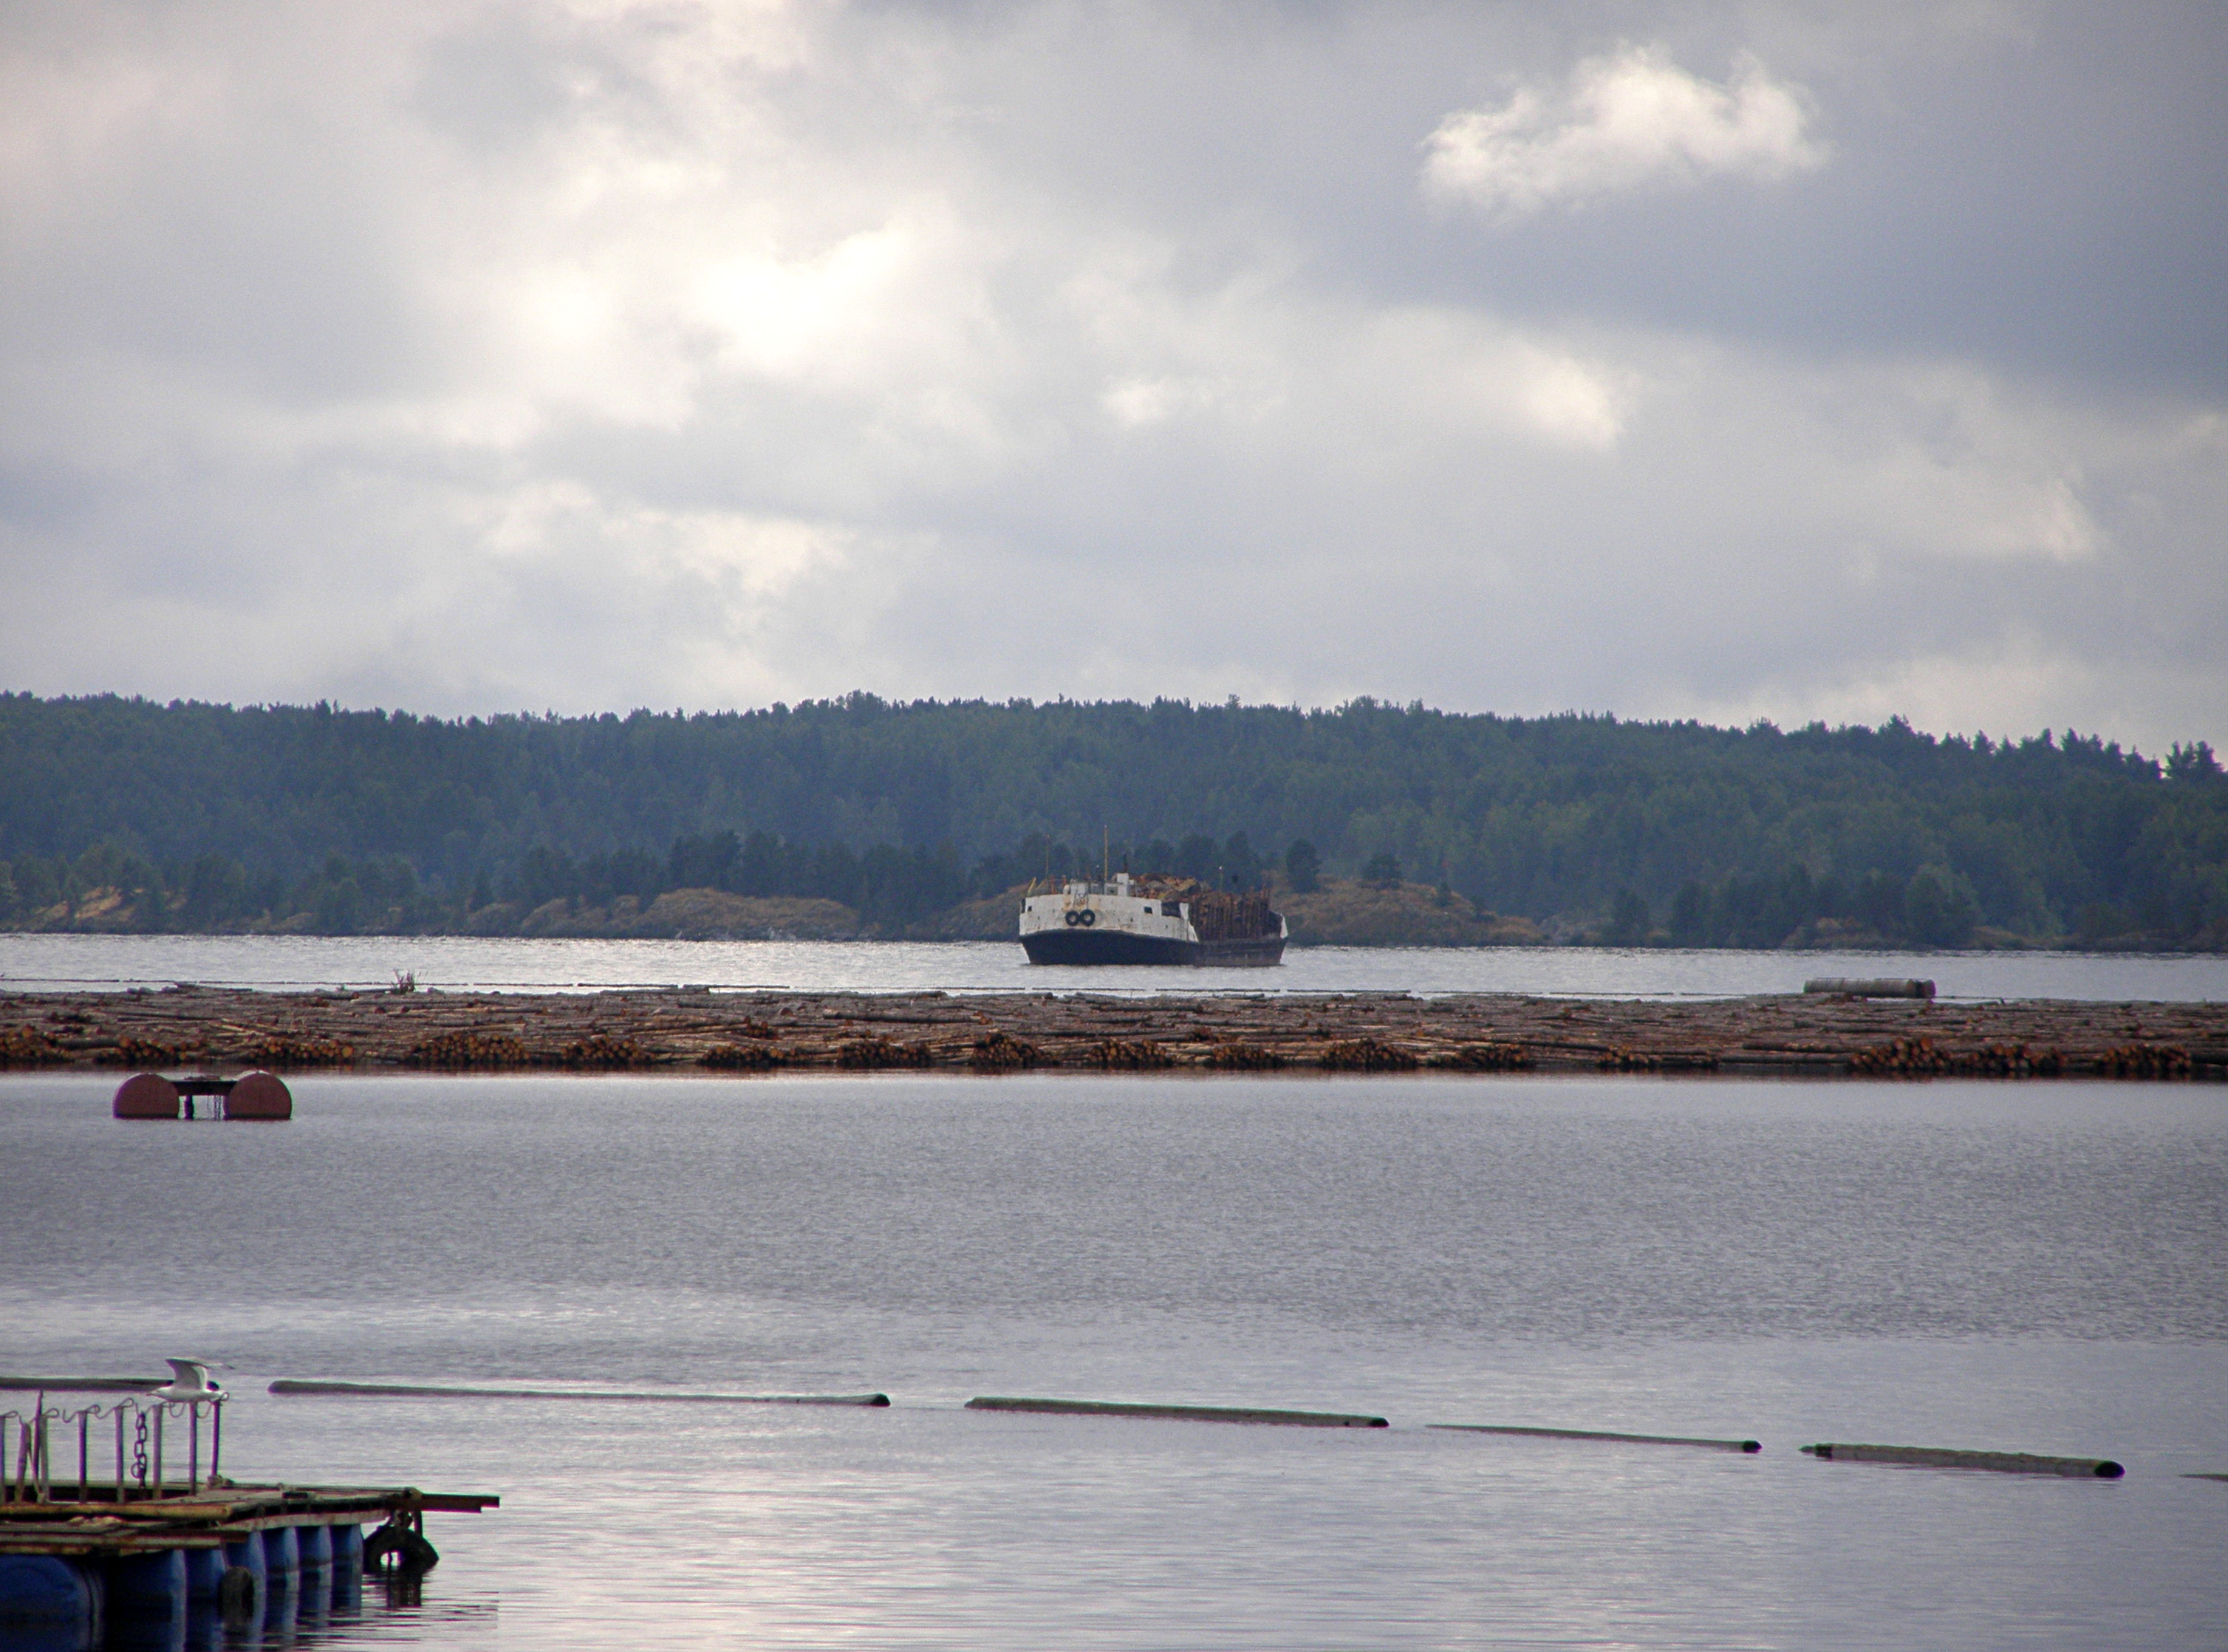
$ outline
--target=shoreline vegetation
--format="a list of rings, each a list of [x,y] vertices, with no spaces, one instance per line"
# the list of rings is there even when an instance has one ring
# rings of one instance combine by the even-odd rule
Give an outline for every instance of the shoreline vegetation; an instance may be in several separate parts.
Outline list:
[[[182,1064],[298,1071],[355,1070],[776,1073],[894,1070],[1255,1073],[1679,1073],[1790,1077],[2228,1079],[2228,1004],[2024,1000],[1969,1003],[1781,994],[1695,1003],[1463,994],[1420,1001],[1400,993],[1123,996],[1033,992],[967,996],[665,989],[562,994],[434,992],[399,984],[395,989],[293,993],[189,986],[105,994],[0,993],[0,1066],[154,1070]]]
[[[189,926],[175,906],[112,886],[87,889],[74,902],[19,915],[1,927],[25,933],[457,936],[588,939],[1014,941],[1027,886],[956,905],[910,924],[877,925],[839,900],[804,896],[750,896],[712,887],[678,887],[646,898],[618,894],[601,906],[560,896],[532,907],[496,900],[479,907],[389,909],[339,928],[322,927],[314,911]],[[1437,947],[1668,946],[1688,945],[1661,927],[1611,936],[1604,928],[1552,930],[1529,919],[1491,912],[1445,888],[1410,882],[1322,878],[1315,890],[1300,894],[1273,877],[1264,883],[1290,925],[1291,946]],[[1932,945],[1853,922],[1825,918],[1801,925],[1767,950],[1906,951],[2017,950],[2203,953],[2224,950],[2206,937],[2180,943],[2142,933],[2089,940],[2078,936],[2034,938],[1975,925],[1952,944]],[[1759,950],[1756,942],[1718,942]]]
[[[2011,739],[1925,735],[1907,725],[1728,729],[1575,714],[1513,719],[1355,701],[1332,710],[1189,702],[887,702],[868,695],[739,713],[439,719],[317,707],[242,707],[0,693],[0,928],[150,932],[1008,939],[1022,890],[1119,869],[1271,894],[1297,944],[1965,950],[2016,946],[2148,952],[2228,952],[2228,773],[2202,740],[2154,758],[2072,730]]]

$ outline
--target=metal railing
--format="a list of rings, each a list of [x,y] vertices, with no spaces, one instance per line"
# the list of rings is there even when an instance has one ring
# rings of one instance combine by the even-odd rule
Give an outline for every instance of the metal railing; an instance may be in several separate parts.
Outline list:
[[[187,1476],[182,1495],[193,1495],[219,1477],[223,1399],[193,1401],[131,1398],[73,1409],[47,1403],[42,1392],[30,1412],[0,1411],[0,1504],[71,1501],[124,1502],[181,1495],[166,1476],[166,1420],[184,1418]],[[106,1470],[112,1426],[94,1427],[105,1418],[113,1426],[113,1478],[93,1477],[96,1449]],[[208,1412],[207,1473],[202,1465],[203,1411]],[[74,1431],[74,1476],[68,1473],[67,1448]],[[56,1463],[57,1444],[64,1456],[59,1474]]]

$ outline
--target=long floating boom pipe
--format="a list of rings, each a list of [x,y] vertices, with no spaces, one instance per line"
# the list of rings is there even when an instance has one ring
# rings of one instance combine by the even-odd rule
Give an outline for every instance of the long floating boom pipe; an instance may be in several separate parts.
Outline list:
[[[1524,1426],[1434,1424],[1425,1425],[1431,1429],[1451,1431],[1471,1431],[1495,1435],[1686,1446],[1748,1453],[1761,1452],[1762,1442],[1753,1439],[1726,1439],[1687,1437],[1672,1437],[1607,1431]]]
[[[1088,1401],[1008,1397],[976,1397],[965,1403],[969,1410],[1140,1418],[1316,1427],[1382,1428],[1389,1426],[1386,1418],[1367,1415],[1258,1408]]]
[[[2024,1453],[1833,1443],[1804,1445],[1800,1450],[1821,1460],[1897,1464],[2071,1477],[2118,1478],[2125,1474],[2124,1467],[2114,1460],[2066,1457]]]
[[[835,1405],[886,1408],[891,1402],[887,1393],[876,1393],[856,1395],[756,1395],[701,1393],[411,1385],[280,1379],[269,1384],[269,1393],[286,1394],[500,1398],[550,1399],[604,1399],[676,1403]]]

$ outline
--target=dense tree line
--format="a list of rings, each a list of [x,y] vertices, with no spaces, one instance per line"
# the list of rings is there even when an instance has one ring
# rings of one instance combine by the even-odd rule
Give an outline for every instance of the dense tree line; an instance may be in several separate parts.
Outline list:
[[[1952,945],[1987,926],[2026,935],[2228,944],[2228,780],[2203,742],[2174,746],[2163,761],[2071,731],[2003,741],[1926,736],[1906,726],[1728,729],[1574,715],[1518,720],[1356,701],[1330,712],[1232,705],[886,702],[868,695],[744,713],[434,720],[404,714],[0,695],[0,919],[21,922],[99,887],[132,892],[151,923],[193,928],[305,912],[318,928],[431,925],[498,900],[646,899],[673,887],[828,896],[885,926],[1105,855],[1243,887],[1300,855],[1285,874],[1400,875],[1444,887],[1479,906],[1627,939],[1759,945],[1836,930]]]

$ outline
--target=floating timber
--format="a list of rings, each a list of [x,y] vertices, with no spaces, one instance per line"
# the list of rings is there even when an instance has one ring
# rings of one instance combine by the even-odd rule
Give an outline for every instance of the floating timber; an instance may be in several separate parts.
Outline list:
[[[1470,994],[1425,998],[1394,993],[1124,996],[1038,992],[976,995],[725,991],[705,988],[552,994],[366,990],[293,994],[181,986],[106,994],[0,993],[0,1064],[27,1067],[344,1069],[605,1072],[684,1068],[724,1072],[930,1070],[1001,1073],[1027,1070],[1389,1073],[1617,1072],[1739,1073],[1768,1076],[2228,1079],[2228,1003],[2030,1000],[1967,1002],[1801,994],[1677,1002]]]

